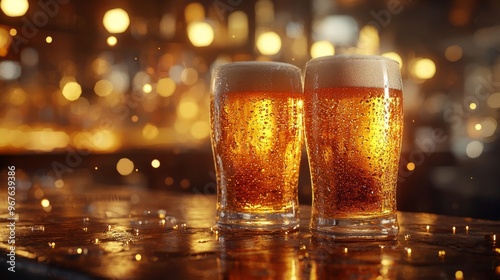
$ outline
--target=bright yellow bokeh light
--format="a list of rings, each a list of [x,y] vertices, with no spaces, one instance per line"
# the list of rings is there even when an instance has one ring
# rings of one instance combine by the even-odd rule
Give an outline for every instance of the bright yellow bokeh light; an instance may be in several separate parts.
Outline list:
[[[430,59],[426,58],[419,58],[414,62],[413,69],[413,74],[416,78],[426,80],[424,79],[429,79],[433,77],[436,71],[436,67],[434,62]]]
[[[479,131],[482,129],[482,125],[479,123],[478,122],[475,126],[475,128],[478,132]]]
[[[413,171],[415,168],[415,164],[413,162],[409,162],[407,165],[407,169],[410,171]]]
[[[94,87],[94,92],[99,96],[103,97],[111,94],[113,90],[113,84],[109,81],[105,79],[103,79],[98,81],[97,81]]]
[[[110,46],[115,46],[117,43],[117,38],[114,36],[109,36],[107,39],[107,44]]]
[[[469,108],[472,110],[475,110],[477,108],[477,104],[473,102],[469,104]]]
[[[152,87],[151,84],[144,84],[142,90],[146,93],[150,93],[152,91]]]
[[[109,33],[123,33],[128,27],[130,23],[130,20],[127,12],[124,10],[120,8],[115,8],[117,9],[112,9],[107,11],[104,16],[103,19],[103,24],[106,29]]]
[[[9,34],[12,36],[16,36],[17,34],[17,30],[14,28],[12,28],[9,30]]]
[[[464,278],[463,276],[463,272],[459,270],[455,272],[455,279],[460,280]]]
[[[265,32],[259,35],[256,42],[256,46],[260,53],[264,55],[274,55],[278,53],[280,51],[282,44],[280,36],[276,33],[271,31],[269,32]]]
[[[328,41],[324,40],[320,41],[318,41],[312,44],[310,52],[312,58],[314,58],[324,56],[334,55],[335,53],[335,49],[332,43]]]
[[[199,107],[197,103],[191,100],[184,100],[179,103],[178,108],[178,115],[184,118],[189,119],[195,118],[198,113]]]
[[[204,47],[208,46],[213,42],[214,38],[214,30],[210,24],[200,21],[196,21],[198,22],[193,22],[188,25],[187,29],[188,37],[190,41],[194,46],[199,47]]]
[[[155,160],[152,160],[151,164],[153,168],[158,168],[160,165],[160,161],[157,159],[153,159]]]
[[[401,70],[403,63],[401,56],[398,53],[394,52],[385,52],[387,53],[383,53],[382,56],[389,58],[398,62],[399,63],[399,67]]]
[[[78,99],[80,96],[82,92],[82,89],[80,85],[76,82],[69,82],[65,84],[62,90],[62,93],[65,98],[70,101],[74,101]]]
[[[175,81],[170,78],[166,77],[168,78],[163,78],[158,81],[157,87],[157,91],[160,96],[166,97],[170,96],[174,93],[176,88],[176,84]]]
[[[27,0],[2,0],[0,3],[0,7],[5,14],[6,15],[10,17],[19,17],[25,15],[29,7],[29,4]]]
[[[41,202],[42,207],[46,207],[50,206],[50,201],[47,199],[42,199]]]
[[[51,36],[47,36],[46,39],[46,43],[50,43],[49,44],[53,42],[53,38]]]
[[[120,175],[124,176],[128,175],[132,173],[134,169],[134,164],[130,159],[126,158],[121,158],[117,163],[116,168]]]

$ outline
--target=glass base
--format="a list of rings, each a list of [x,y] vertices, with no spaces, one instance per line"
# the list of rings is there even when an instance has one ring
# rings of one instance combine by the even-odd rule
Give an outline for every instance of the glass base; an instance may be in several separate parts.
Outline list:
[[[313,236],[317,238],[345,241],[370,241],[395,240],[399,231],[399,228],[396,214],[392,215],[374,218],[360,219],[328,219],[313,217],[311,220],[310,229]]]
[[[268,232],[279,232],[292,231],[298,229],[300,221],[298,211],[299,210],[285,213],[282,212],[278,213],[248,213],[240,212],[218,211],[216,222],[217,229],[224,231],[245,231]]]

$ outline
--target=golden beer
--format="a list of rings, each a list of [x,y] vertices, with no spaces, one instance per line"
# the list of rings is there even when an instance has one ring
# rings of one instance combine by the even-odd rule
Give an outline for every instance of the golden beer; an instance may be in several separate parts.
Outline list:
[[[244,62],[221,66],[213,77],[211,108],[212,146],[217,177],[218,195],[216,220],[219,227],[223,229],[244,229],[268,231],[292,229],[298,227],[298,180],[303,130],[302,121],[303,114],[300,69],[290,65],[280,63]]]
[[[375,239],[394,238],[398,231],[396,215],[396,184],[401,146],[403,123],[403,106],[401,80],[397,63],[388,59],[374,56],[334,56],[313,60],[306,65],[305,98],[304,104],[305,116],[306,140],[313,192],[311,230],[315,236],[338,239],[348,238]]]

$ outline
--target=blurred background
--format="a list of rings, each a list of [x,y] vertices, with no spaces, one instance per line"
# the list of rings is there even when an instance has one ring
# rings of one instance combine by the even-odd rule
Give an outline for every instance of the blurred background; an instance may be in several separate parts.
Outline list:
[[[392,0],[384,1],[350,0],[276,1],[266,0],[154,1],[0,0],[0,155],[3,186],[8,165],[17,166],[18,199],[42,199],[47,192],[68,189],[84,193],[89,189],[112,187],[150,189],[212,195],[216,190],[209,136],[209,91],[210,71],[217,65],[233,61],[264,60],[288,62],[302,68],[309,59],[325,55],[349,53],[378,54],[390,57],[400,62],[404,85],[405,113],[404,143],[398,182],[398,209],[406,211],[419,211],[493,219],[500,219],[500,133],[498,128],[500,96],[500,1],[462,0],[433,1],[427,0]],[[312,200],[307,160],[304,152],[300,178],[300,202],[306,204]]]

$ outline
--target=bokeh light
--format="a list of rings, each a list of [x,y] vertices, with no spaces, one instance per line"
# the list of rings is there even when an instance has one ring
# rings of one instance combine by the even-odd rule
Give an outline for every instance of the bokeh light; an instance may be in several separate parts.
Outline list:
[[[51,36],[47,36],[45,40],[47,41],[45,42],[49,44],[53,42],[53,38]]]
[[[487,100],[487,103],[489,107],[494,109],[499,108],[500,108],[500,92],[495,92],[490,95]]]
[[[260,34],[257,39],[256,44],[256,46],[259,52],[264,55],[274,55],[278,53],[281,49],[282,44],[280,36],[277,33],[270,31],[269,32],[265,32]]]
[[[455,62],[461,59],[463,55],[463,49],[458,45],[452,45],[447,47],[444,54],[446,59],[451,62]]]
[[[109,33],[123,33],[128,27],[130,23],[130,20],[127,12],[124,10],[120,8],[115,8],[117,9],[112,9],[107,11],[104,15],[103,20],[103,24],[106,29]]]
[[[159,135],[159,131],[158,127],[152,124],[148,123],[143,127],[142,134],[142,136],[146,139],[150,140],[154,139]]]
[[[82,89],[80,85],[76,82],[69,82],[65,84],[62,90],[62,93],[65,98],[70,101],[74,101],[78,99],[80,96],[82,92]]]
[[[5,60],[0,62],[0,80],[14,80],[20,77],[21,75],[22,69],[19,63],[16,61]]]
[[[109,81],[105,79],[102,79],[97,81],[94,87],[94,91],[96,94],[97,95],[102,97],[107,96],[111,94],[113,90],[113,84]]]
[[[160,161],[157,159],[153,159],[151,163],[151,166],[154,168],[159,168],[160,164]]]
[[[117,162],[116,167],[116,169],[120,175],[125,176],[130,175],[134,170],[134,164],[130,159],[126,158],[122,158]]]
[[[157,86],[157,91],[160,96],[167,97],[171,96],[175,91],[176,87],[176,83],[172,79],[167,77],[168,78],[163,78],[158,81]]]
[[[202,21],[205,17],[205,11],[203,5],[199,3],[195,2],[194,2],[187,5],[184,10],[184,15],[186,22],[190,23],[193,22],[198,21]]]
[[[109,46],[114,46],[116,45],[118,41],[116,37],[114,36],[109,36],[106,41]]]
[[[248,36],[248,18],[246,14],[242,11],[236,11],[231,13],[228,17],[228,34],[230,42],[235,45],[242,44],[246,43]]]
[[[178,115],[182,117],[187,119],[191,119],[197,116],[199,108],[199,106],[195,101],[190,99],[184,98],[179,102],[178,109]]]
[[[144,84],[142,88],[143,92],[146,93],[151,93],[152,89],[153,89],[151,85],[152,84]]]
[[[413,171],[415,168],[416,167],[414,163],[412,162],[410,162],[406,165],[408,166],[406,166],[409,171]]]
[[[6,15],[10,17],[20,17],[25,15],[29,7],[29,5],[28,0],[4,0],[0,1],[0,7],[1,9],[5,14]]]
[[[214,39],[214,29],[209,23],[201,21],[196,21],[198,22],[193,22],[188,25],[187,30],[189,41],[196,47],[205,47],[211,45]]]
[[[8,31],[4,28],[0,26],[0,56],[3,57],[7,55],[8,51],[8,49],[12,40],[12,38]],[[14,36],[16,35],[11,35]]]
[[[414,76],[419,79],[425,80],[431,78],[435,75],[436,69],[435,63],[430,59],[426,58],[419,58],[414,62],[412,71]]]
[[[490,117],[488,117],[479,123],[481,127],[481,128],[480,132],[483,137],[490,137],[494,135],[497,128],[497,122],[494,118]]]
[[[41,202],[42,207],[49,207],[50,205],[50,201],[47,199],[42,199]]]
[[[483,150],[483,144],[479,141],[473,141],[466,145],[466,153],[469,158],[477,158],[482,154]]]
[[[332,43],[328,41],[324,40],[323,41],[319,41],[315,42],[312,44],[310,54],[312,58],[320,57],[323,56],[334,55],[335,53],[335,49]]]
[[[206,121],[197,121],[191,126],[190,133],[194,139],[200,140],[204,139],[208,137],[210,133],[210,124]]]
[[[181,74],[181,80],[184,84],[188,85],[192,85],[198,81],[198,72],[193,68],[189,67],[184,69],[183,70]]]

